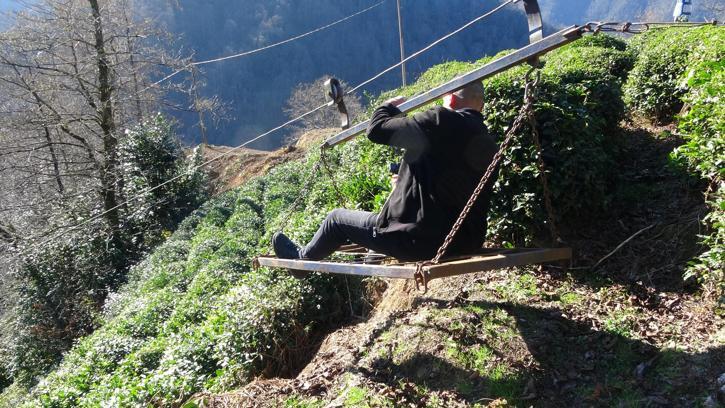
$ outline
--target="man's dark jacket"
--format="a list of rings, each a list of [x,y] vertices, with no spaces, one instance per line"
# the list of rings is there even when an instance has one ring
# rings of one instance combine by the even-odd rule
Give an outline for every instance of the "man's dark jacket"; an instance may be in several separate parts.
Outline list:
[[[404,148],[405,152],[400,166],[397,184],[381,211],[376,229],[377,234],[407,233],[415,242],[416,250],[421,259],[432,256],[443,241],[490,163],[498,147],[483,123],[482,113],[472,109],[452,110],[442,107],[433,108],[406,118],[399,109],[389,103],[378,108],[373,114],[366,136],[373,142]],[[470,213],[449,250],[448,254],[469,252],[482,247],[485,238],[487,215],[492,185],[495,180],[495,173]]]

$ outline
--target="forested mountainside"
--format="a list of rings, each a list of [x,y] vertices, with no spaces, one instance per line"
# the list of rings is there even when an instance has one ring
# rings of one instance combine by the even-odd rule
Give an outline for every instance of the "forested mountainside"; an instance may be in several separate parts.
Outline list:
[[[228,113],[233,120],[219,123],[219,127],[210,138],[210,143],[231,145],[238,144],[284,121],[283,109],[295,85],[316,81],[324,75],[334,75],[352,85],[356,85],[400,60],[395,1],[386,1],[378,7],[326,31],[260,54],[202,68],[206,84],[205,94],[217,96],[228,105]],[[377,3],[369,0],[340,1],[324,0],[311,2],[267,1],[262,2],[248,1],[230,2],[220,1],[180,1],[178,7],[166,2],[157,2],[165,7],[150,12],[168,22],[170,31],[184,35],[179,43],[193,50],[195,59],[202,60],[252,49],[282,40],[334,21]],[[453,41],[448,41],[406,65],[412,79],[432,65],[448,60],[468,59],[523,45],[528,39],[525,20],[518,7],[510,7],[490,19],[463,32]],[[410,54],[494,7],[498,1],[461,0],[454,3],[439,1],[403,4],[405,47]],[[400,84],[400,70],[395,70],[361,91],[376,93]],[[254,145],[259,148],[273,148],[279,146],[285,135],[281,133]],[[189,124],[197,118],[188,116]]]
[[[373,10],[323,32],[263,53],[200,68],[199,84],[206,84],[200,95],[218,100],[226,106],[216,111],[220,118],[207,118],[208,142],[220,145],[237,145],[285,120],[284,107],[296,85],[317,80],[325,75],[335,75],[353,86],[399,60],[396,2],[388,0]],[[133,5],[145,16],[165,25],[177,39],[175,47],[181,47],[198,61],[250,50],[286,39],[337,20],[377,3],[372,0],[295,2],[283,1],[235,1],[149,0]],[[527,37],[520,6],[513,6],[496,16],[463,32],[453,41],[447,41],[407,65],[412,79],[434,64],[450,60],[466,60],[525,44]],[[540,2],[549,31],[564,25],[583,24],[588,21],[650,19],[670,22],[674,0],[545,0]],[[406,52],[410,54],[495,6],[497,1],[468,0],[415,2],[403,0],[401,4]],[[199,143],[202,137],[198,124],[198,115],[187,111],[190,104],[184,96],[176,95],[173,114],[182,123],[182,137],[187,144]],[[692,20],[724,18],[723,9],[718,0],[695,0]],[[400,72],[396,70],[362,90],[360,97],[366,92],[373,94],[400,84]],[[270,149],[278,147],[289,133],[284,130],[278,134],[257,143],[252,147]],[[185,87],[191,86],[186,72],[173,80]],[[19,2],[12,0],[0,6],[0,10],[21,7]]]
[[[308,240],[326,213],[342,199],[349,207],[378,210],[390,190],[388,166],[400,153],[360,138],[329,152],[331,176],[312,173],[320,154],[317,148],[201,205],[148,257],[131,269],[127,283],[110,295],[94,319],[98,330],[76,342],[56,366],[46,347],[53,338],[52,326],[38,319],[30,328],[35,337],[15,339],[15,348],[3,350],[4,382],[0,405],[36,407],[155,406],[186,407],[209,406],[365,407],[372,406],[714,406],[725,400],[723,300],[723,164],[725,160],[722,107],[725,37],[722,27],[654,30],[627,42],[603,35],[587,37],[547,55],[534,109],[543,141],[556,218],[563,241],[575,249],[576,259],[570,269],[555,265],[523,267],[479,273],[432,283],[429,294],[418,294],[409,284],[315,274],[303,280],[292,279],[285,271],[253,266],[253,257],[270,251],[269,237],[282,226],[296,241]],[[529,128],[520,130],[506,154],[492,204],[489,241],[493,245],[524,245],[545,242],[546,229],[541,190]],[[522,99],[522,78],[528,67],[521,66],[486,80],[486,125],[498,136],[509,126]],[[394,94],[415,95],[492,59],[486,57],[472,62],[448,62],[429,69],[411,86],[378,94],[371,107]],[[47,256],[33,277],[42,280],[63,261]],[[290,214],[290,206],[310,178],[316,180],[300,208]]]
[[[327,31],[261,54],[201,68],[206,85],[203,95],[219,97],[227,106],[227,118],[210,131],[209,141],[213,144],[236,145],[280,123],[285,119],[282,111],[293,87],[298,84],[311,82],[325,75],[334,75],[354,86],[399,60],[396,1],[387,1],[375,9]],[[154,0],[144,3],[147,15],[167,23],[170,31],[180,36],[178,44],[194,52],[194,60],[202,60],[249,50],[285,39],[331,22],[377,3],[373,0],[296,2],[282,1],[178,1]],[[515,5],[458,35],[455,40],[447,41],[406,65],[412,79],[432,65],[450,60],[466,60],[524,45],[528,39],[520,5]],[[404,0],[401,2],[405,47],[408,55],[497,5],[499,1],[487,0],[426,1]],[[549,32],[563,25],[600,21],[653,19],[659,21],[670,21],[675,0],[541,0],[541,4]],[[724,17],[723,8],[717,0],[695,0],[693,20]],[[396,70],[362,90],[373,94],[400,84],[400,70]],[[200,137],[194,114],[180,114],[187,142],[198,142]],[[254,144],[258,148],[276,149],[285,136],[284,131],[279,135]]]
[[[587,21],[671,21],[675,0],[636,0],[632,1],[622,0],[555,0],[553,1],[541,1],[540,4],[547,20],[551,23],[564,24],[581,24]],[[716,19],[720,21],[724,16],[725,8],[719,0],[693,0],[691,21],[699,21]]]

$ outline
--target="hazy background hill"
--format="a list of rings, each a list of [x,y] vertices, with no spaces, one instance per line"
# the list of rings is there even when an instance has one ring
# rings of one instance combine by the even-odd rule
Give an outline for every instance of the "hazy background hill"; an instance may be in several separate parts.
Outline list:
[[[218,98],[227,106],[225,118],[214,126],[209,123],[209,143],[235,146],[283,122],[285,118],[283,108],[294,85],[310,82],[326,74],[331,74],[355,85],[398,61],[399,55],[395,1],[389,0],[371,11],[322,32],[258,54],[201,67],[202,79],[206,86],[201,96]],[[286,39],[334,21],[377,3],[372,0],[311,0],[303,1],[273,0],[261,1],[241,0],[232,2],[225,0],[143,0],[138,2],[147,16],[163,24],[178,37],[177,46],[192,51],[197,61],[245,51]],[[461,33],[408,64],[410,81],[434,64],[449,60],[471,60],[509,48],[522,46],[527,42],[526,28],[521,5],[514,5]],[[498,0],[428,0],[424,1],[402,0],[405,48],[408,55],[497,5]],[[670,20],[675,0],[540,0],[549,31],[564,25],[579,24],[592,20]],[[177,102],[182,111],[176,113],[185,142],[192,144],[201,141],[195,113],[183,111],[190,103],[180,96]],[[695,0],[693,20],[722,16],[722,7],[718,0]],[[364,88],[372,94],[400,85],[400,72],[396,70]],[[252,147],[269,149],[279,146],[286,134],[280,132]],[[25,0],[1,0],[0,9],[17,9]],[[180,83],[189,79],[178,76],[173,79]]]
[[[284,121],[282,109],[294,85],[312,81],[326,74],[332,74],[354,86],[398,61],[399,55],[395,1],[389,0],[373,10],[318,34],[251,56],[203,67],[207,84],[204,95],[216,95],[229,104],[230,120],[221,123],[218,129],[210,134],[210,142],[217,144],[237,144]],[[231,3],[220,0],[202,2],[181,0],[178,7],[162,2],[148,11],[169,24],[169,29],[182,35],[181,44],[194,50],[196,61],[248,50],[279,41],[342,18],[378,2],[367,0],[338,1],[328,0],[293,2],[278,0],[261,2],[243,1]],[[484,24],[479,24],[408,64],[409,76],[414,78],[431,65],[447,60],[466,60],[524,44],[526,40],[526,29],[523,18],[516,9],[512,8],[494,16]],[[406,50],[413,52],[495,6],[497,1],[458,0],[455,8],[443,1],[403,2]],[[401,72],[397,69],[364,89],[372,93],[399,85]],[[256,147],[271,148],[279,144],[281,134]],[[188,141],[195,140],[199,133],[190,129],[187,133]],[[187,126],[196,120],[195,114],[183,116]]]
[[[229,118],[210,133],[210,142],[217,144],[237,144],[284,121],[282,109],[292,87],[300,83],[309,82],[326,74],[333,74],[351,84],[356,84],[398,61],[399,57],[395,1],[389,0],[376,9],[330,29],[287,45],[252,56],[204,67],[207,95],[216,95],[228,104]],[[194,50],[196,59],[200,60],[256,48],[302,33],[360,10],[376,2],[368,0],[337,1],[325,0],[294,2],[279,0],[256,2],[245,0],[236,2],[179,0],[178,7],[165,0],[160,0],[149,7],[148,13],[166,22],[171,31],[181,35],[180,43]],[[414,78],[431,65],[448,60],[470,60],[508,48],[523,46],[527,42],[526,29],[520,5],[516,5],[469,29],[408,64],[409,77]],[[496,5],[499,1],[489,0],[424,1],[402,0],[405,49],[410,54]],[[545,21],[554,27],[594,20],[637,19],[646,18],[670,21],[674,0],[541,0]],[[400,75],[397,69],[364,89],[372,93],[399,85]],[[190,126],[196,121],[195,115],[184,115],[186,141],[198,141],[199,131]],[[269,148],[276,147],[284,134],[280,133],[256,147]],[[694,1],[700,5],[696,18],[704,16],[703,2]]]

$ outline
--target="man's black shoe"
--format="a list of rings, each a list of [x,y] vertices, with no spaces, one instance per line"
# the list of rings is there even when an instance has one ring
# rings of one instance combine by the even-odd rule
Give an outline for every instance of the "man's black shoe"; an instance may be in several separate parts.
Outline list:
[[[277,257],[283,259],[299,259],[300,257],[299,252],[300,248],[284,234],[280,232],[276,232],[272,238],[272,243],[273,249]],[[308,276],[309,272],[297,270],[290,270],[289,271],[291,275],[298,279],[302,279]]]
[[[284,234],[280,232],[276,232],[272,238],[272,245],[275,253],[278,258],[287,259],[299,259],[299,247]]]

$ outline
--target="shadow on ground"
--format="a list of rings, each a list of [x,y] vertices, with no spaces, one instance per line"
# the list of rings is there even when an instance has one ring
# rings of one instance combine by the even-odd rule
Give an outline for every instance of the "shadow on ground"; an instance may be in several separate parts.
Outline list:
[[[559,214],[563,238],[575,251],[575,263],[571,275],[580,282],[594,286],[602,285],[605,280],[626,285],[644,286],[652,290],[682,293],[692,292],[698,288],[695,282],[687,282],[682,279],[687,262],[702,251],[698,236],[702,232],[701,221],[708,212],[704,202],[702,182],[692,177],[670,157],[671,152],[683,142],[680,138],[670,133],[666,128],[654,130],[629,125],[620,129],[622,138],[627,140],[621,152],[621,160],[612,164],[612,171],[616,172],[618,181],[611,189],[608,209],[605,214],[583,217],[579,214]]]
[[[645,342],[628,337],[626,333],[616,333],[594,330],[589,320],[573,320],[555,309],[537,308],[519,304],[476,301],[451,302],[421,297],[416,306],[422,308],[429,304],[434,306],[430,310],[448,310],[454,319],[427,318],[422,321],[413,321],[394,317],[382,327],[375,339],[371,339],[373,357],[360,365],[359,372],[369,381],[395,388],[411,383],[417,386],[407,400],[418,398],[430,399],[432,394],[454,392],[464,405],[504,399],[510,404],[526,406],[700,406],[715,387],[716,379],[725,365],[725,347],[714,348],[702,353],[688,353],[671,349],[659,349]],[[413,331],[417,337],[438,336],[439,345],[428,343],[407,354],[393,350],[405,343],[404,331]],[[514,331],[515,336],[506,335],[509,328]],[[397,336],[399,341],[390,341]]]

